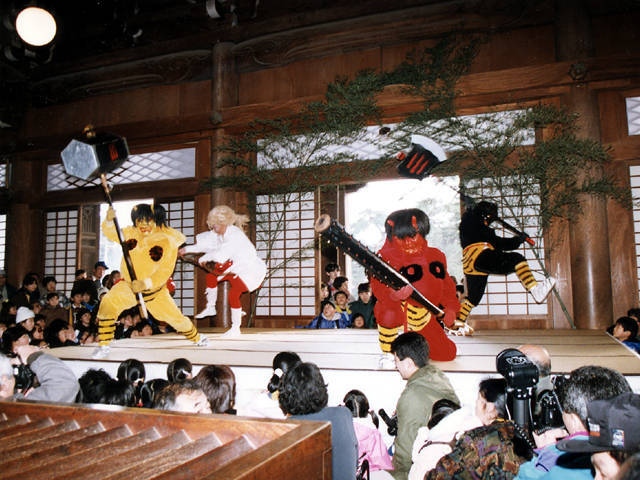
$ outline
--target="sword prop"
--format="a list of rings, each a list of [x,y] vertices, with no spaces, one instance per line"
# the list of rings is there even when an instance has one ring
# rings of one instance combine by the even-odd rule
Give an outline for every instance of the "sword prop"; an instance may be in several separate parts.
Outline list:
[[[345,231],[343,226],[326,214],[322,214],[316,221],[314,227],[316,231],[334,245],[339,248],[360,264],[382,283],[396,290],[408,285],[413,289],[411,297],[437,316],[444,316],[444,311],[434,304],[413,286],[409,280],[380,257]]]

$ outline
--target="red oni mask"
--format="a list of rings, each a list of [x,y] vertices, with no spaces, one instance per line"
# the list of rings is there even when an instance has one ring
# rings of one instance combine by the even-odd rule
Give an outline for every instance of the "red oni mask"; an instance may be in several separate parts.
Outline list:
[[[400,238],[396,236],[393,236],[391,242],[393,246],[401,251],[406,255],[413,256],[422,254],[426,250],[428,246],[426,239],[421,234],[417,234],[413,236],[408,236],[404,238]]]

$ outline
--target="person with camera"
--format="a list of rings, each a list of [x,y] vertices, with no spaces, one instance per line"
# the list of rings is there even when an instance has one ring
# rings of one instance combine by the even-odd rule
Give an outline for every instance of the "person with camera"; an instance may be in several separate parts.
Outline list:
[[[572,371],[567,379],[560,383],[556,382],[555,392],[562,408],[562,417],[565,429],[551,429],[539,435],[534,432],[534,438],[537,446],[536,455],[529,461],[521,465],[516,479],[523,480],[543,479],[548,480],[589,480],[593,479],[590,456],[563,452],[556,447],[559,440],[588,438],[588,415],[587,406],[591,401],[608,399],[622,394],[632,392],[631,386],[622,374],[609,368],[598,366],[583,366]]]
[[[397,426],[397,432],[394,442],[394,453],[392,461],[394,470],[390,472],[396,480],[407,480],[412,463],[412,448],[420,427],[425,426],[431,413],[433,404],[439,399],[446,398],[459,405],[460,401],[447,376],[437,367],[429,363],[429,345],[424,337],[418,332],[411,331],[400,335],[391,344],[391,351],[394,356],[396,367],[401,376],[407,383],[396,404]]]
[[[33,401],[75,403],[79,390],[79,384],[73,372],[63,361],[47,353],[38,347],[31,345],[18,345],[14,349],[15,358],[10,358],[0,353],[0,400],[8,401],[25,399]]]
[[[508,480],[514,478],[520,465],[531,458],[533,447],[525,437],[524,433],[510,417],[508,407],[507,381],[502,378],[488,378],[480,382],[475,411],[480,425],[452,436],[452,450],[440,458],[432,469],[424,475],[424,480],[450,480],[463,478],[492,479]]]

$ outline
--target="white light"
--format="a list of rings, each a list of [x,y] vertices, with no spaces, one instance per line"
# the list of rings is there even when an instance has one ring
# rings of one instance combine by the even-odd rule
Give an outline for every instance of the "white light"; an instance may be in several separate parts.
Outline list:
[[[41,8],[35,7],[27,7],[19,13],[16,19],[16,29],[20,37],[27,43],[34,46],[42,46],[51,42],[55,36],[56,32],[56,23],[54,18],[51,13]]]

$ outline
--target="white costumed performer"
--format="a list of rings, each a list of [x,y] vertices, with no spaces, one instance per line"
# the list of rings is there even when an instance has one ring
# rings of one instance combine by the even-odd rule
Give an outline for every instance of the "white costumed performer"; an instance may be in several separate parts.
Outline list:
[[[207,304],[205,309],[195,317],[202,318],[216,315],[217,286],[219,282],[227,281],[231,284],[228,293],[228,299],[231,310],[231,317],[232,327],[222,336],[231,337],[240,335],[242,312],[240,298],[243,293],[253,291],[260,286],[266,274],[266,264],[258,255],[255,247],[243,231],[244,227],[249,220],[246,215],[238,215],[230,207],[223,205],[212,208],[207,217],[207,225],[211,231],[198,234],[194,245],[190,245],[181,249],[181,253],[205,253],[197,261],[202,265],[212,261],[216,263],[213,273],[206,273],[206,292]]]

